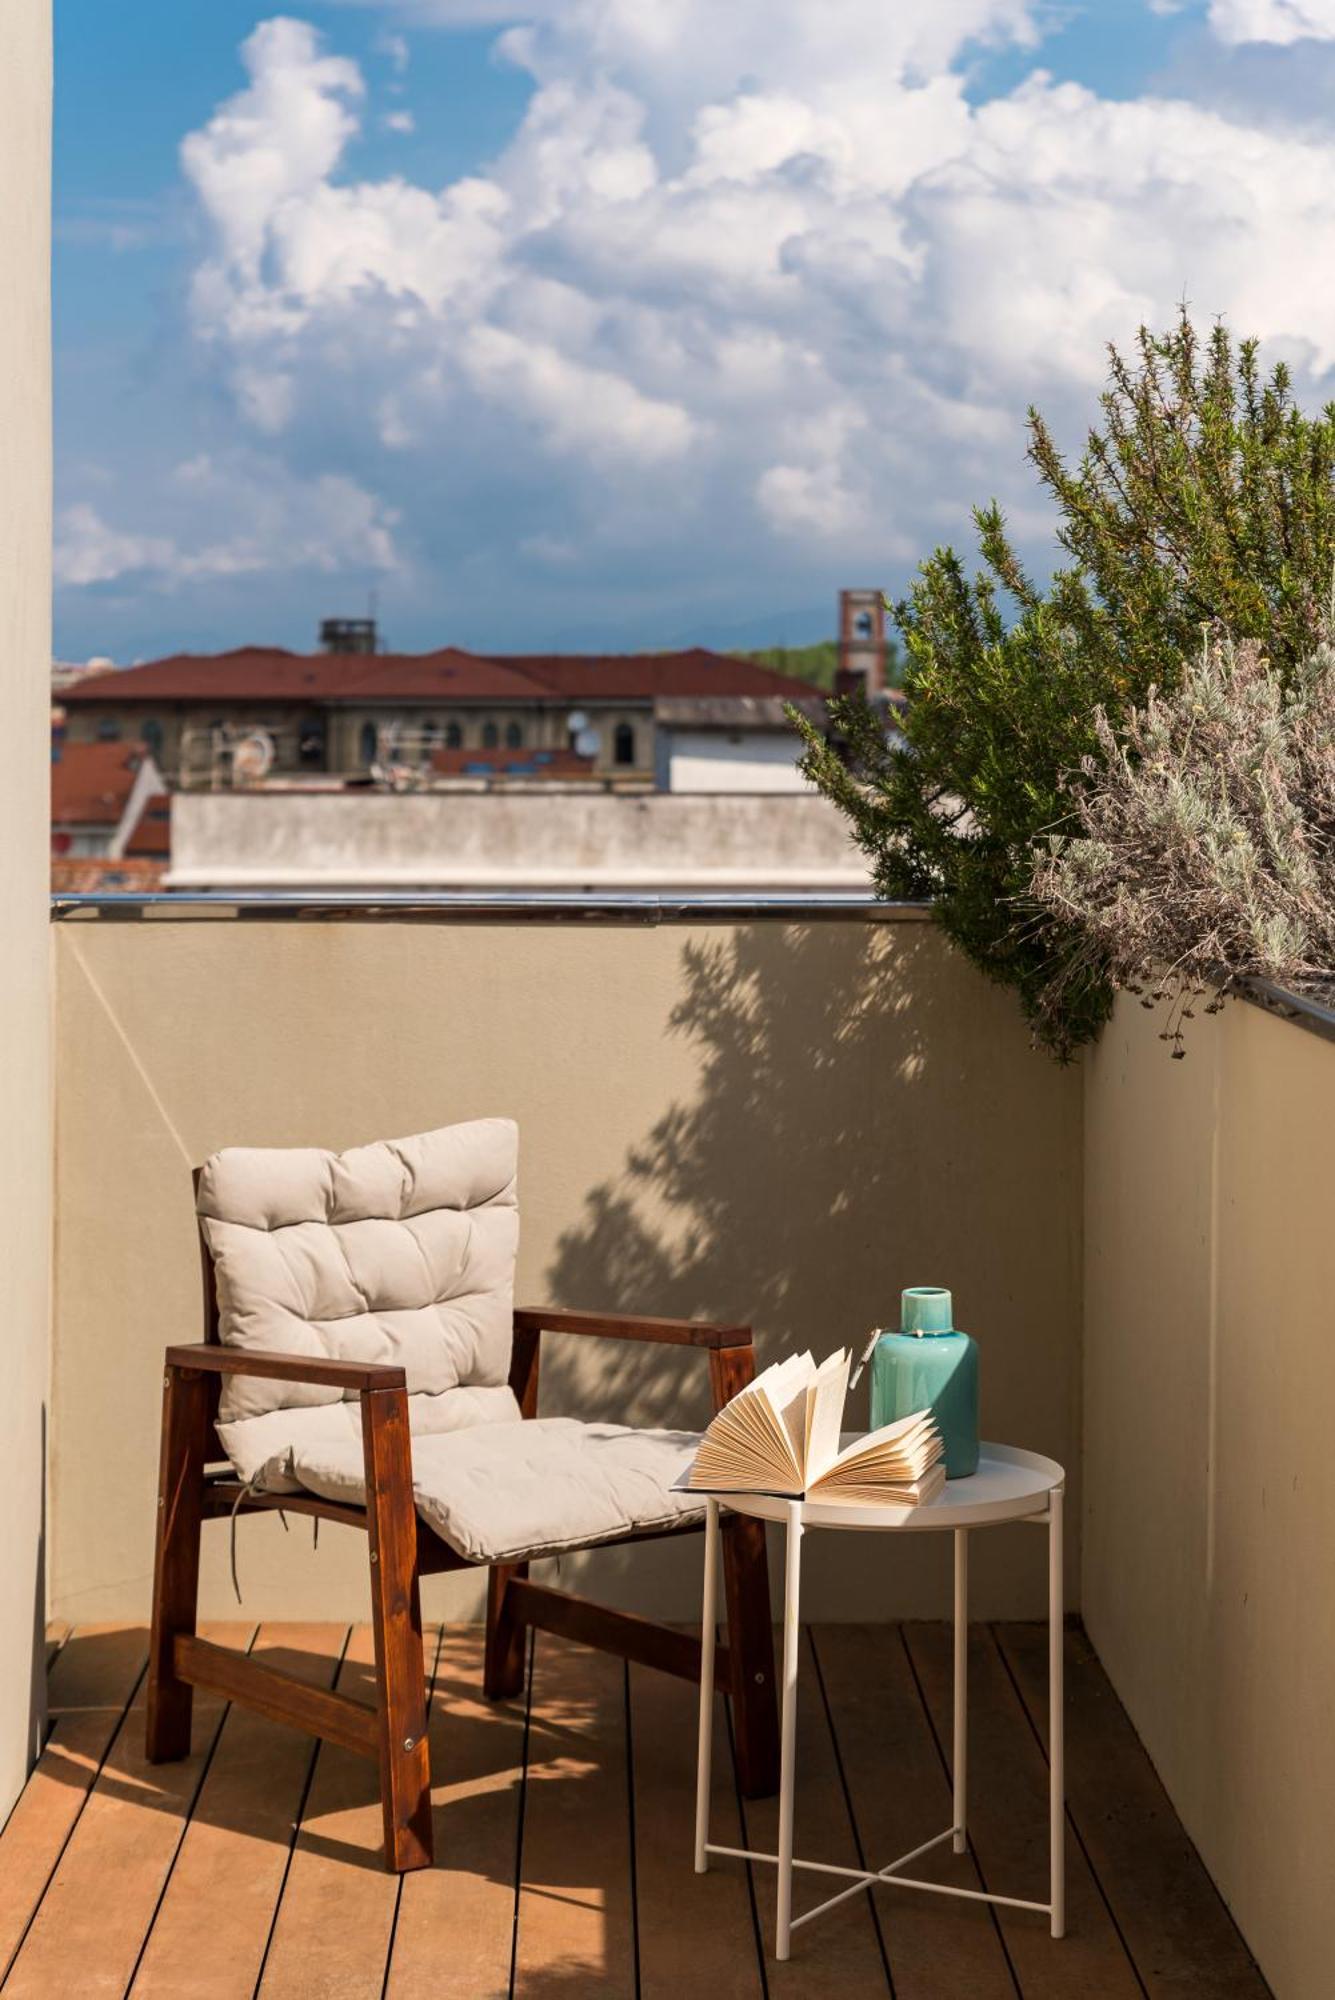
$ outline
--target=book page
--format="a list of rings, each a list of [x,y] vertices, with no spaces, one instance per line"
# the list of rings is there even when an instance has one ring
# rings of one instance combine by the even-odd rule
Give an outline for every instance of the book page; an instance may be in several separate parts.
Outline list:
[[[885,1468],[885,1477],[895,1477],[894,1468],[903,1467],[903,1477],[914,1478],[934,1462],[941,1449],[939,1434],[929,1411],[923,1409],[855,1440],[838,1452],[831,1465],[831,1470],[854,1464],[874,1463]]]
[[[939,1461],[921,1479],[905,1483],[867,1482],[855,1472],[826,1477],[808,1497],[838,1504],[913,1507],[928,1504],[945,1486],[945,1466]]]
[[[809,1487],[837,1459],[850,1364],[849,1351],[842,1349],[831,1355],[817,1370],[806,1389],[803,1461],[805,1482]]]
[[[792,1356],[766,1370],[724,1407],[709,1424],[691,1470],[690,1485],[697,1490],[738,1491],[754,1490],[792,1494],[802,1491],[803,1482],[799,1450],[794,1443],[791,1408],[795,1401],[804,1409],[805,1386],[815,1368],[809,1353]]]

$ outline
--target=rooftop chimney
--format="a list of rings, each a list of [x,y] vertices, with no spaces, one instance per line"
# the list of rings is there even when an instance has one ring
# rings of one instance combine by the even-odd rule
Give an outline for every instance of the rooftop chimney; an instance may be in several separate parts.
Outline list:
[[[377,624],[374,618],[349,619],[345,618],[329,618],[321,621],[319,632],[320,649],[327,653],[338,654],[375,654],[378,649]]]

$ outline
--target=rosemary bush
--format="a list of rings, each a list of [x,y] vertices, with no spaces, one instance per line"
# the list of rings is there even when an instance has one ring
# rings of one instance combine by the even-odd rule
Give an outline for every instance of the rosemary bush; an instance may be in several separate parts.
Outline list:
[[[1100,418],[1077,465],[1068,467],[1041,415],[1030,411],[1029,458],[1058,512],[1058,539],[1067,561],[1044,590],[1025,573],[996,504],[976,511],[983,568],[972,578],[949,547],[928,557],[895,614],[907,649],[904,737],[887,739],[878,719],[858,697],[830,704],[839,748],[794,717],[805,738],[804,771],[848,816],[883,896],[932,899],[943,929],[983,972],[1014,987],[1039,1040],[1062,1058],[1097,1033],[1112,1004],[1111,966],[1057,903],[1034,903],[1031,880],[1049,833],[1076,830],[1075,795],[1082,760],[1097,751],[1096,710],[1116,737],[1155,687],[1172,692],[1205,624],[1266,641],[1268,668],[1285,685],[1317,645],[1335,549],[1335,404],[1313,417],[1297,408],[1284,367],[1262,377],[1254,341],[1236,346],[1222,326],[1201,340],[1185,313],[1165,337],[1142,330],[1130,360],[1113,350]]]
[[[1335,646],[1328,637],[1283,680],[1273,670],[1259,641],[1209,637],[1173,692],[1154,693],[1118,730],[1101,710],[1095,717],[1096,752],[1083,760],[1077,837],[1053,839],[1034,876],[1034,897],[1083,940],[1075,956],[1106,969],[1116,984],[1170,1003],[1165,1037],[1179,1056],[1192,999],[1212,990],[1211,1011],[1230,987],[1262,974],[1299,985],[1335,970]]]

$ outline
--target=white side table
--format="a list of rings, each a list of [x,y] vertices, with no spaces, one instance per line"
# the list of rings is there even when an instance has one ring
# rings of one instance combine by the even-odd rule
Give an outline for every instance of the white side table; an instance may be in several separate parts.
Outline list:
[[[704,1874],[711,1855],[770,1862],[777,1865],[776,1957],[789,1958],[791,1931],[868,1886],[882,1883],[1047,1914],[1054,1939],[1064,1935],[1063,1522],[1064,1469],[1056,1462],[1029,1451],[984,1443],[975,1475],[949,1482],[931,1502],[915,1508],[804,1501],[763,1494],[731,1494],[707,1501],[696,1814],[695,1870]],[[805,1532],[816,1528],[868,1533],[952,1532],[954,1537],[954,1656],[953,1817],[951,1827],[875,1872],[793,1857],[795,1728],[798,1671],[801,1550]],[[1050,1901],[1041,1903],[908,1877],[898,1871],[949,1839],[956,1854],[965,1851],[967,1816],[967,1591],[969,1530],[1018,1520],[1047,1526],[1049,1539]],[[777,1855],[717,1845],[708,1841],[720,1504],[740,1513],[786,1525],[786,1543],[779,1847]],[[850,1879],[850,1885],[794,1920],[790,1914],[793,1867]]]

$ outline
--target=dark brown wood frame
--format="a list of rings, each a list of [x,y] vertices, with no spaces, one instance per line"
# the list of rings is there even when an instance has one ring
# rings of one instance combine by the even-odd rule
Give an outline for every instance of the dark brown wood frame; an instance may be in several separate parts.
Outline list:
[[[430,1865],[433,1855],[419,1575],[478,1567],[455,1553],[422,1522],[414,1506],[405,1376],[402,1369],[226,1348],[218,1344],[218,1309],[212,1261],[204,1249],[205,1343],[166,1349],[147,1711],[147,1755],[155,1763],[189,1755],[193,1688],[202,1688],[366,1756],[379,1764],[387,1869],[401,1871]],[[376,1688],[374,1705],[310,1685],[196,1636],[200,1541],[204,1520],[241,1512],[282,1509],[356,1527],[368,1535]],[[330,1385],[361,1397],[367,1506],[348,1506],[301,1494],[245,1494],[234,1476],[207,1470],[222,1378],[231,1373]],[[525,1629],[549,1631],[684,1678],[699,1680],[700,1642],[694,1635],[535,1583],[523,1564],[489,1566],[484,1692],[492,1699],[514,1697],[523,1687]],[[766,1796],[778,1787],[778,1735],[764,1523],[728,1515],[722,1536],[729,1641],[716,1655],[716,1686],[732,1696],[739,1779],[746,1797]],[[526,1419],[536,1414],[542,1333],[673,1344],[706,1352],[716,1411],[755,1376],[750,1328],[602,1313],[516,1310],[510,1382]],[[628,1542],[699,1531],[696,1524],[624,1540]]]

